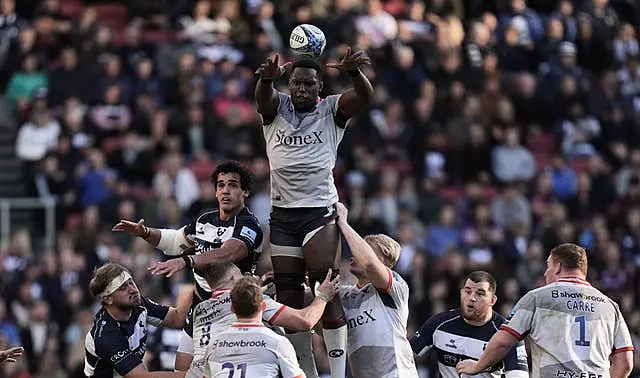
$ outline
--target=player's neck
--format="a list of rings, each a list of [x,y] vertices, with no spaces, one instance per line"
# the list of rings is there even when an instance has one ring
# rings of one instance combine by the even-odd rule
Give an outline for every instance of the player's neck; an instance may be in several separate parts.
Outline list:
[[[232,211],[228,212],[227,212],[222,209],[220,209],[219,218],[224,221],[227,221],[238,215],[242,210],[245,206],[243,205]]]
[[[237,317],[236,323],[262,323],[262,312],[260,312],[255,315],[256,316],[250,317]]]
[[[129,320],[132,314],[132,310],[131,309],[127,310],[122,310],[117,307],[113,306],[108,306],[110,307],[105,307],[105,309],[109,314],[112,318],[118,321],[125,321]]]
[[[214,292],[216,291],[228,289],[233,287],[234,283],[229,279],[222,281],[217,284],[216,285],[211,287],[213,293]]]

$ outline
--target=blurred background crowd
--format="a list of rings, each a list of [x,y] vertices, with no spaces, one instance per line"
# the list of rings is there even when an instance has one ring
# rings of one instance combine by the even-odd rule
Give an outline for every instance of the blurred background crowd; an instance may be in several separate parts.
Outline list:
[[[323,61],[337,60],[350,45],[365,49],[374,63],[363,69],[375,86],[375,104],[353,120],[340,149],[335,176],[342,198],[350,209],[351,222],[361,234],[389,233],[403,245],[397,270],[411,286],[409,332],[432,314],[457,306],[460,280],[469,270],[486,269],[498,278],[497,311],[506,315],[521,294],[541,284],[548,249],[559,242],[577,242],[589,251],[591,282],[620,304],[637,346],[640,335],[640,103],[640,2],[633,0],[273,0],[127,0],[123,1],[65,0],[0,0],[0,178],[11,179],[0,197],[56,198],[56,242],[52,249],[43,245],[44,213],[35,210],[27,222],[11,225],[11,241],[0,247],[0,346],[24,344],[27,356],[20,363],[1,366],[0,377],[83,377],[84,339],[97,305],[87,292],[91,269],[109,259],[131,268],[143,293],[170,304],[178,283],[189,278],[184,274],[171,280],[149,276],[146,268],[163,257],[141,240],[110,232],[117,219],[144,220],[152,227],[178,228],[205,208],[215,206],[215,191],[208,181],[217,161],[236,158],[253,168],[257,180],[249,204],[268,233],[269,201],[268,163],[252,97],[255,68],[276,51],[289,60],[288,33],[299,23],[313,23],[325,31],[328,43]],[[147,354],[150,368],[171,370],[179,331],[153,330]],[[323,95],[337,93],[349,87],[349,78],[327,69]],[[434,360],[419,359],[422,376],[436,377]],[[323,343],[316,339],[318,366],[328,373]],[[261,269],[269,269],[268,247],[264,249]]]

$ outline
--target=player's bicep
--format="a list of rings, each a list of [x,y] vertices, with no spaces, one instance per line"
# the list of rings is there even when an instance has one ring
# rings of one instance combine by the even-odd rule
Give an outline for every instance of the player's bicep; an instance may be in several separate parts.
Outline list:
[[[246,245],[247,251],[252,251],[258,249],[262,243],[263,237],[263,233],[261,227],[254,221],[250,219],[244,221],[238,226],[235,227],[233,233],[233,238],[242,241]]]
[[[287,95],[276,90],[274,90],[271,98],[266,103],[262,104],[259,102],[257,102],[257,111],[260,117],[263,126],[268,126],[273,123],[284,106],[285,106],[291,101]]]
[[[362,110],[365,104],[357,95],[354,89],[349,89],[340,95],[338,100],[337,105],[338,110],[336,114],[338,114],[345,119],[345,127],[348,120]]]
[[[147,309],[147,322],[154,326],[159,326],[166,318],[168,314],[170,309],[168,306],[162,305],[144,296],[141,296],[141,305]]]

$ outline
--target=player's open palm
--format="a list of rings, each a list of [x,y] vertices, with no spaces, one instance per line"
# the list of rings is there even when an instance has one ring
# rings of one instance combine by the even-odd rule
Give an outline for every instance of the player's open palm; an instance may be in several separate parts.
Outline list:
[[[332,281],[331,277],[332,273],[332,269],[329,269],[326,276],[324,281],[317,287],[316,292],[316,296],[328,302],[337,294],[339,287],[339,281],[340,277],[338,274]]]
[[[144,219],[140,219],[137,223],[126,220],[120,220],[120,222],[115,225],[112,229],[113,232],[124,232],[132,236],[140,236],[144,234],[145,230]]]
[[[162,262],[158,262],[154,264],[150,267],[148,269],[152,275],[163,275],[170,279],[174,274],[185,269],[186,263],[183,258],[175,258]]]
[[[0,363],[5,361],[8,362],[16,362],[18,357],[20,357],[24,352],[24,348],[20,346],[16,347],[13,347],[9,349],[1,351],[0,352]]]
[[[345,55],[339,62],[335,63],[328,63],[327,67],[336,69],[343,72],[352,71],[358,69],[361,64],[370,64],[370,58],[366,56],[364,50],[361,50],[354,53],[351,48],[347,48]]]
[[[279,65],[279,56],[277,55],[273,58],[268,58],[266,62],[261,65],[255,73],[263,79],[273,80],[278,78],[284,74],[291,65],[290,61],[286,63],[282,66]]]

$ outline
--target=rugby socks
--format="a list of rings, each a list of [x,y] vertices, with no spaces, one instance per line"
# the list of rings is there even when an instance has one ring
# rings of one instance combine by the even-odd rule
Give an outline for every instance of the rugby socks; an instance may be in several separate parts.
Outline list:
[[[307,378],[319,378],[312,349],[312,331],[304,331],[306,332],[288,333],[285,335],[293,346],[298,357],[300,367],[304,372]]]
[[[343,325],[338,328],[330,329],[325,328],[323,331],[323,337],[328,353],[328,357],[332,378],[345,378],[346,374],[346,363],[347,357],[346,353],[347,341],[347,325]]]

